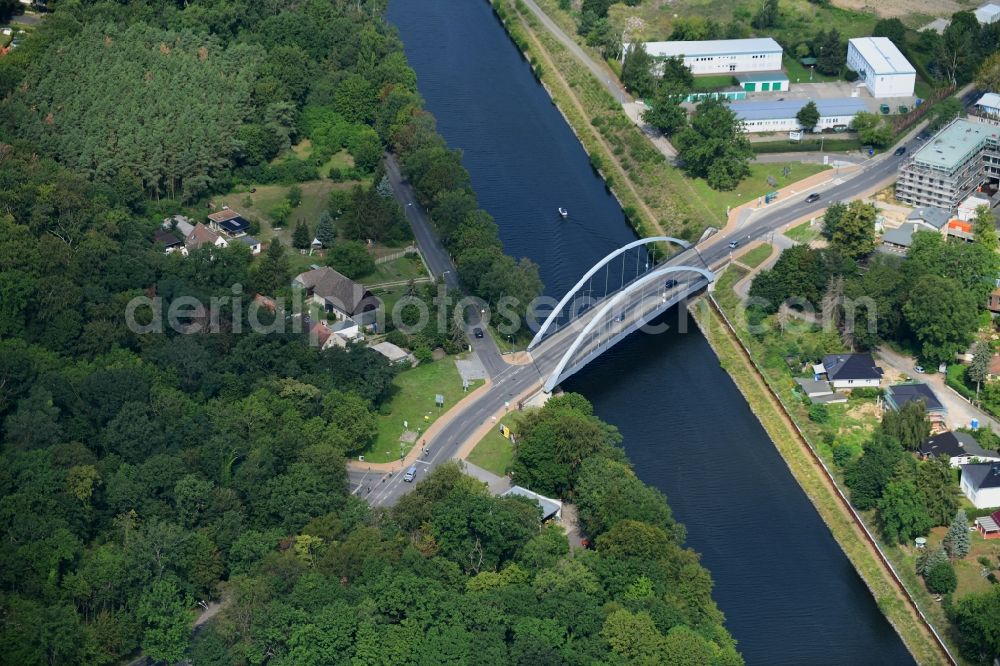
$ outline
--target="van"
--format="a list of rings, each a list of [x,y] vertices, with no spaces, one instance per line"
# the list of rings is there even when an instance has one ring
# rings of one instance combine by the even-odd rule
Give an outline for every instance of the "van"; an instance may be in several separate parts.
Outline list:
[[[404,482],[413,482],[415,478],[417,471],[416,466],[411,466],[405,473],[403,479]]]

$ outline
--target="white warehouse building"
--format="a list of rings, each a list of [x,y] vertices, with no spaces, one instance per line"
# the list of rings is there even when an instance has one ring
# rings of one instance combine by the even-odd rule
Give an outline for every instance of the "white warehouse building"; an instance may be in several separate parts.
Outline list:
[[[799,99],[790,100],[740,101],[731,103],[730,108],[743,123],[746,131],[751,133],[796,131],[803,129],[796,117],[798,111],[811,100]],[[857,113],[867,111],[865,103],[857,98],[813,99],[821,116],[815,128],[804,128],[820,130],[841,126],[845,129],[850,125]]]
[[[847,67],[857,73],[874,98],[899,97],[912,97],[914,92],[916,72],[912,65],[887,37],[864,37],[849,39],[846,61]]]
[[[644,43],[643,47],[649,55],[655,58],[664,58],[681,56],[694,75],[781,70],[783,49],[773,38],[752,38],[748,39],[648,42]]]

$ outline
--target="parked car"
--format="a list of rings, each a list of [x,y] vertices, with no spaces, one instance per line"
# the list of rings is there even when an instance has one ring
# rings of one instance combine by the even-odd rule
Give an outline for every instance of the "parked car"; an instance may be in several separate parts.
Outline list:
[[[914,368],[915,372],[919,374],[923,374],[925,373],[925,369],[920,365],[916,365]]]
[[[482,329],[478,327],[474,328],[473,333],[475,338],[480,339],[484,338],[484,333]]]
[[[901,156],[905,154],[907,150],[906,146],[900,146],[894,151],[894,155],[899,156]]]
[[[737,240],[733,240],[735,241],[731,241],[728,245],[729,249],[735,249],[739,247],[739,241]]]
[[[805,199],[805,203],[813,203],[819,201],[821,197],[819,193],[810,193]]]
[[[405,482],[413,482],[415,478],[417,471],[416,466],[412,466],[407,469],[404,475],[403,480]]]

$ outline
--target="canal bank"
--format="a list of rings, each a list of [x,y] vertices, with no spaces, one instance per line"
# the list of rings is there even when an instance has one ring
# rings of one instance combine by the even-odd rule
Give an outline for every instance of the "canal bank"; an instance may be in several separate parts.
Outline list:
[[[618,426],[640,478],[667,493],[676,518],[688,525],[688,545],[697,550],[716,581],[715,597],[748,663],[787,664],[901,664],[913,662],[865,586],[794,479],[753,413],[685,313],[663,336],[634,336],[613,349],[565,386],[589,397],[599,417]],[[537,261],[550,295],[560,296],[598,259],[635,238],[619,206],[590,167],[590,160],[485,2],[436,3],[431,0],[393,0],[388,18],[399,27],[422,94],[449,144],[461,148],[480,202],[497,220],[507,252]],[[552,218],[551,211],[562,204],[570,208],[571,218],[564,224]]]

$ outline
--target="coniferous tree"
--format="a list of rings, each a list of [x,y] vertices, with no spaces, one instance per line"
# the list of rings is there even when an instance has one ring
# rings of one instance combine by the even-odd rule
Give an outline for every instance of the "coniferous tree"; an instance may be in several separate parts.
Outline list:
[[[309,249],[312,239],[308,225],[303,221],[297,222],[297,224],[293,233],[293,246],[299,249]]]
[[[943,541],[944,548],[945,548],[952,560],[962,559],[968,554],[971,548],[971,541],[969,533],[968,520],[964,509],[959,509],[956,514]]]
[[[336,240],[336,235],[331,214],[327,211],[323,211],[320,216],[316,231],[316,238],[322,243],[324,248],[328,248],[332,246]]]

